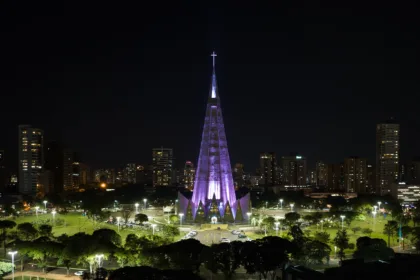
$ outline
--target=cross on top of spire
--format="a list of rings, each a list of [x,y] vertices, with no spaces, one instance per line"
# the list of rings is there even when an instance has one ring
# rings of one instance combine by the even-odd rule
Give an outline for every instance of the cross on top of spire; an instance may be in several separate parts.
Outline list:
[[[215,66],[215,59],[217,55],[213,50],[213,53],[211,55],[213,59],[213,69]]]

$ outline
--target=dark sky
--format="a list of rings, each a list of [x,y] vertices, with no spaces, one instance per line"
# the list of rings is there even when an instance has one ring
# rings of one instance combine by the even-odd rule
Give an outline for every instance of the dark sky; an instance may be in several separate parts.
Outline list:
[[[0,90],[2,98],[0,116],[1,137],[0,147],[5,149],[10,167],[17,165],[17,124],[27,123],[45,129],[46,140],[61,139],[82,156],[82,160],[95,167],[116,167],[128,162],[146,163],[151,161],[151,148],[163,146],[173,148],[179,167],[186,160],[197,160],[211,73],[210,51],[218,52],[217,74],[232,164],[241,161],[249,172],[258,166],[258,154],[262,151],[276,151],[280,156],[296,151],[307,157],[312,164],[317,160],[337,162],[348,156],[356,155],[373,159],[375,154],[375,124],[392,116],[401,123],[401,149],[403,160],[420,154],[418,58],[419,36],[418,10],[414,1],[375,2],[371,1],[320,1],[266,1],[272,5],[255,4],[263,1],[224,1],[223,6],[211,5],[206,1],[136,1],[138,5],[124,5],[117,1],[108,6],[102,1],[97,3],[56,1],[46,4],[42,1],[3,1],[0,5],[0,61],[1,65]]]

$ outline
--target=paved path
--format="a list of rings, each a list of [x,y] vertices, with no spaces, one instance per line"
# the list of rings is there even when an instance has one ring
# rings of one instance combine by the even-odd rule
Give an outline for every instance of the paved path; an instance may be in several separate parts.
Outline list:
[[[31,276],[30,277],[34,280],[38,280],[38,276],[40,280],[48,279],[63,280],[81,280],[80,276],[76,276],[72,275],[67,276],[62,274],[46,273],[31,271],[25,271],[23,272],[15,272],[15,279],[17,280],[22,279],[22,276],[27,277]],[[4,277],[2,278],[5,279],[12,279],[12,275],[11,274]]]

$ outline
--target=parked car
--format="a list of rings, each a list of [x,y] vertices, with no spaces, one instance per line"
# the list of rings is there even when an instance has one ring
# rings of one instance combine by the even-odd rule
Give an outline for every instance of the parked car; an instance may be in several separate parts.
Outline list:
[[[238,237],[239,238],[243,239],[241,238],[247,238],[247,236],[243,234],[239,234]]]
[[[231,233],[235,235],[239,235],[240,233],[240,231],[236,230],[232,230]]]
[[[221,238],[220,241],[220,243],[230,243],[230,240],[226,238]]]
[[[78,271],[73,274],[77,276],[82,276],[84,272],[85,271]]]

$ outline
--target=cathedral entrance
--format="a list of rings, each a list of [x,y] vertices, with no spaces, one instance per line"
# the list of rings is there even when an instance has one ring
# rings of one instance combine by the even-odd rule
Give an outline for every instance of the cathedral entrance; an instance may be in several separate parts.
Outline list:
[[[216,224],[218,221],[217,217],[212,217],[211,219],[211,223],[214,224]]]

